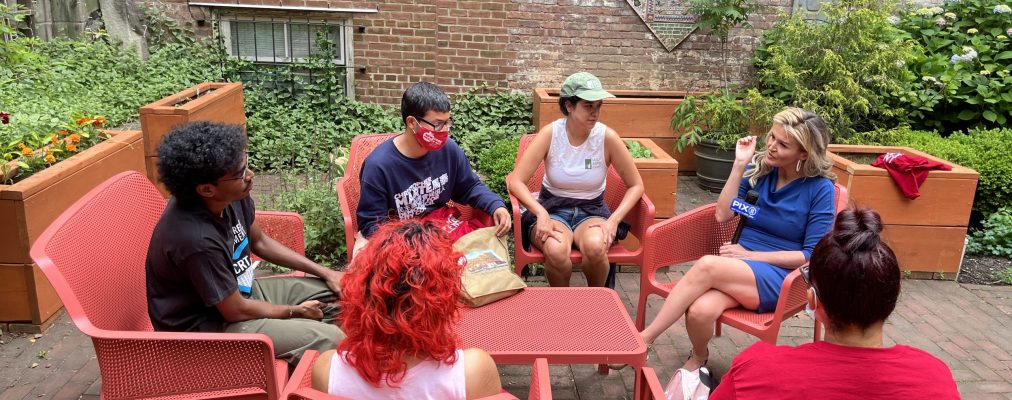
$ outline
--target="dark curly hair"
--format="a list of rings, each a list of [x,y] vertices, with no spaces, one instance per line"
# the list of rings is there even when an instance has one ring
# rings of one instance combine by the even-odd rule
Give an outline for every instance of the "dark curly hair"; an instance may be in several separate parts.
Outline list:
[[[812,253],[810,261],[810,276],[819,302],[823,305],[829,319],[828,324],[837,331],[849,325],[864,329],[887,318],[895,308],[900,290],[900,270],[895,254],[879,237],[883,227],[879,214],[868,207],[842,210],[837,217],[832,231],[820,240]]]
[[[420,82],[413,85],[403,93],[401,101],[401,109],[402,121],[406,123],[406,117],[411,116],[421,120],[429,111],[444,112],[449,112],[451,108],[450,100],[447,94],[438,86],[432,83],[426,82]]]
[[[361,252],[357,254],[341,281],[341,313],[337,319],[347,337],[338,344],[338,353],[344,353],[344,360],[354,368],[364,380],[379,388],[381,380],[391,387],[397,387],[406,373],[405,357],[414,356],[452,364],[457,361],[456,350],[461,344],[455,329],[458,314],[463,266],[460,252],[455,252],[442,224],[412,219],[388,222],[381,226]]]
[[[158,148],[158,157],[157,168],[160,179],[170,192],[180,201],[188,203],[200,202],[195,188],[201,184],[214,182],[239,168],[244,161],[247,144],[247,139],[240,125],[223,124],[201,121],[178,126],[165,136]]]

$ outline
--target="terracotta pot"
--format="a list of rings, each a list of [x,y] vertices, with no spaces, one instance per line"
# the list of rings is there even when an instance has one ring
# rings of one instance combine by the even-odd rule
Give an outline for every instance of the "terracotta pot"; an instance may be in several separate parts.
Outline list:
[[[671,129],[671,119],[673,111],[682,101],[686,95],[698,95],[699,93],[664,91],[608,90],[617,97],[605,99],[601,112],[600,121],[615,130],[622,138],[644,138],[653,140],[657,145],[678,162],[680,172],[695,171],[696,160],[691,147],[677,153],[674,149],[675,140],[680,134]],[[563,116],[558,106],[559,88],[535,88],[533,95],[533,123],[537,129]]]
[[[882,236],[896,254],[902,270],[916,272],[940,272],[949,274],[948,279],[954,278],[959,267],[979,173],[973,170],[908,147],[849,145],[830,145],[829,148],[838,182],[847,187],[851,204],[873,208],[880,214],[884,225]],[[912,200],[906,198],[886,170],[868,165],[885,152],[894,152],[923,157],[952,166],[952,171],[931,171],[926,181],[919,187],[920,197]]]
[[[679,170],[679,162],[658,146],[653,140],[642,138],[635,138],[639,143],[650,150],[654,158],[638,158],[633,160],[644,183],[645,193],[655,206],[655,217],[663,219],[674,216],[676,203],[677,177]]]
[[[245,131],[246,120],[244,108],[244,99],[241,83],[219,83],[205,82],[153,102],[140,108],[140,120],[143,134],[145,162],[150,166],[155,166],[157,157],[157,148],[163,137],[175,127],[192,121],[209,121],[241,125]],[[159,188],[165,196],[169,195],[158,179],[156,168],[148,168],[148,176]]]
[[[49,325],[53,316],[62,306],[52,287],[34,264],[29,254],[30,247],[46,227],[74,202],[98,184],[117,173],[129,170],[145,171],[141,131],[108,131],[113,137],[104,141],[12,185],[0,185],[0,220],[5,221],[0,226],[0,321],[22,324],[20,330],[34,326],[39,332]],[[81,239],[82,251],[87,247],[88,238],[84,235]]]

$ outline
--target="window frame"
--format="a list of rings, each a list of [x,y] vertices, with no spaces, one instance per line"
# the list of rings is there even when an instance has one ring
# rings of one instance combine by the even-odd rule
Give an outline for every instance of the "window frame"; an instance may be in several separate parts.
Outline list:
[[[229,57],[259,63],[282,64],[291,64],[308,63],[307,58],[302,57],[298,58],[292,57],[291,38],[291,26],[297,24],[309,27],[316,26],[329,26],[337,28],[338,40],[336,44],[341,47],[332,63],[347,68],[351,66],[351,18],[346,17],[326,18],[312,18],[301,16],[284,17],[262,16],[229,13],[220,15],[218,25],[222,39],[222,44]],[[258,54],[253,56],[233,55],[232,38],[232,32],[234,25],[240,22],[282,24],[285,37],[281,40],[284,46],[284,56],[266,55],[262,56]],[[273,45],[273,54],[277,53],[277,40],[275,37]],[[256,35],[254,26],[254,41]]]

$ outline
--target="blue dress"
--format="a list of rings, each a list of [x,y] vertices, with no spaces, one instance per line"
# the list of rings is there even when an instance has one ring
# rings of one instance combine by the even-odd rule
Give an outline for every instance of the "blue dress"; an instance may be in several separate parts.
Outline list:
[[[824,177],[798,178],[776,191],[778,169],[774,168],[770,173],[758,180],[755,189],[759,194],[757,205],[759,211],[754,219],[747,219],[739,241],[742,247],[750,251],[801,251],[807,261],[814,247],[831,228],[835,212],[835,191],[833,181]],[[792,270],[756,260],[744,260],[752,270],[756,280],[760,303],[757,312],[762,313],[774,310],[779,297],[781,286],[785,277]],[[744,198],[749,188],[748,178],[744,178],[739,188],[738,198]]]

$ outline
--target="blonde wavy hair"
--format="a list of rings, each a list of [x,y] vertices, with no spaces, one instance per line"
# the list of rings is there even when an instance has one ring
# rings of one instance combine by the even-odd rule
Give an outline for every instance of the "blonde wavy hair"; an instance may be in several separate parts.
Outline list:
[[[773,123],[781,125],[785,131],[797,142],[808,155],[807,159],[802,161],[799,173],[803,177],[825,177],[831,180],[836,181],[836,175],[831,171],[832,163],[827,154],[827,147],[830,142],[829,127],[821,117],[805,109],[790,107],[776,114],[773,118]],[[749,179],[750,186],[755,187],[758,180],[772,171],[772,167],[765,163],[766,148],[755,153],[751,163],[753,167],[746,172],[744,176]],[[766,135],[766,142],[769,143],[772,133],[772,128]]]

